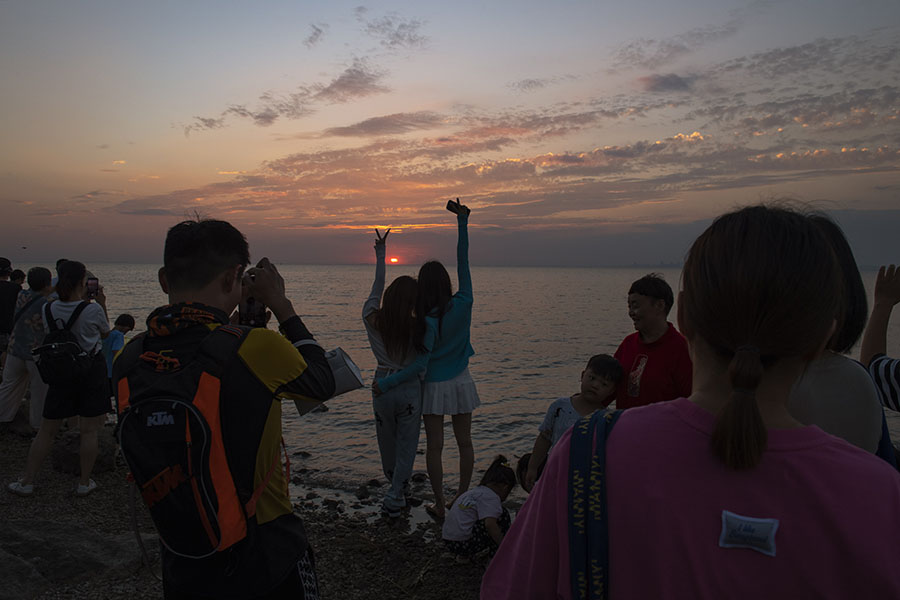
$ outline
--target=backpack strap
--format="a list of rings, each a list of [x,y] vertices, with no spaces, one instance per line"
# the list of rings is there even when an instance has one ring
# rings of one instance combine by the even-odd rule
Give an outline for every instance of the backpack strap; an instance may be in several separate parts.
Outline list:
[[[590,600],[606,600],[609,595],[609,521],[607,511],[606,456],[606,442],[611,431],[622,411],[598,411],[587,417],[583,417],[573,426],[571,435],[568,486],[568,521],[570,556],[570,569],[572,597]]]
[[[220,325],[204,338],[197,351],[196,357],[204,362],[204,370],[211,375],[218,377],[223,373],[229,360],[234,357],[246,337],[253,328],[248,326],[230,325]]]
[[[81,314],[91,303],[87,301],[82,301],[75,309],[70,317],[66,323],[64,327],[66,330],[70,330]]]
[[[56,331],[60,329],[60,328],[56,323],[52,315],[51,308],[52,302],[48,302],[44,307],[44,311],[45,319],[48,325],[49,331]]]
[[[46,320],[50,331],[56,331],[60,329],[71,330],[71,328],[81,314],[90,303],[86,301],[82,301],[75,309],[68,320],[62,328],[59,327],[52,315],[51,306],[52,302],[46,304],[44,308]]]

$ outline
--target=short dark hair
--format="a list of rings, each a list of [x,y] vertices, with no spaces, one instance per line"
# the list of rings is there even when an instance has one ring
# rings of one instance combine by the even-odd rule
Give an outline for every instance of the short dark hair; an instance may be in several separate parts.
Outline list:
[[[170,288],[177,290],[194,290],[203,288],[223,272],[237,265],[246,267],[249,263],[249,247],[243,234],[229,223],[224,221],[211,219],[185,220],[172,227],[167,233],[164,252],[164,263],[166,278]]]
[[[52,275],[48,268],[42,267],[32,267],[27,274],[27,282],[30,289],[34,291],[39,291],[44,289],[51,285]]]
[[[24,281],[26,279],[26,275],[23,271],[19,269],[14,269],[10,274],[10,280],[20,280]]]
[[[672,289],[664,279],[662,275],[658,273],[651,273],[633,282],[627,294],[640,294],[658,300],[663,300],[665,304],[665,311],[667,315],[674,304],[674,295]]]
[[[515,471],[510,466],[505,456],[501,455],[497,455],[484,474],[479,485],[485,486],[491,484],[506,484],[510,489],[514,488],[517,482]]]
[[[56,290],[61,300],[65,301],[74,300],[70,297],[86,275],[86,268],[84,264],[78,261],[68,260],[59,266],[58,272],[59,274]]]
[[[135,320],[133,316],[129,314],[125,313],[119,315],[114,322],[114,326],[123,326],[131,328],[135,328]]]
[[[591,357],[588,362],[585,368],[590,370],[599,376],[607,379],[611,382],[617,384],[623,378],[623,370],[621,365],[618,360],[611,356],[606,354],[599,354]]]

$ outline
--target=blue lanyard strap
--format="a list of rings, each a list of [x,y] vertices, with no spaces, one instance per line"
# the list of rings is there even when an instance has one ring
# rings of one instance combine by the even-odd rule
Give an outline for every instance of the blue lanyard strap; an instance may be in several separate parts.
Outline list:
[[[573,427],[571,438],[568,484],[568,520],[572,597],[577,600],[604,600],[608,598],[609,580],[609,550],[606,482],[605,478],[606,440],[621,412],[595,411],[591,416],[581,418]]]

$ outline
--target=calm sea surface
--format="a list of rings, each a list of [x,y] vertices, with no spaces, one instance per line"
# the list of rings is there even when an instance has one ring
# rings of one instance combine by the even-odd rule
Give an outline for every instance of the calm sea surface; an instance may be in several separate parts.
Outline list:
[[[546,408],[553,399],[578,392],[580,373],[591,354],[614,352],[622,338],[634,330],[626,311],[626,295],[630,283],[651,269],[533,268],[473,267],[475,301],[471,338],[475,353],[469,367],[483,404],[473,415],[472,435],[476,451],[476,479],[498,452],[512,459],[530,450]],[[315,478],[325,484],[348,488],[374,477],[382,477],[373,421],[370,393],[366,387],[331,400],[328,411],[297,416],[292,404],[284,404],[285,441],[290,451],[305,450],[310,457],[294,457],[292,469],[315,469]],[[369,385],[375,365],[361,321],[361,307],[370,290],[375,266],[280,266],[289,297],[311,331],[326,349],[342,346],[362,370]],[[92,264],[87,267],[99,278],[107,293],[110,321],[123,312],[132,313],[138,323],[135,333],[142,331],[147,314],[167,301],[156,280],[157,265],[129,264]],[[456,483],[457,455],[448,418],[445,435],[444,466],[446,483],[452,487]],[[889,353],[900,356],[900,319],[894,319],[889,336]],[[417,266],[388,266],[387,282],[400,275],[415,275]],[[658,269],[676,290],[680,275],[680,269]],[[424,454],[418,455],[415,470],[425,471]],[[868,286],[872,285],[875,273],[863,273]],[[419,451],[424,452],[425,438],[422,432]],[[456,288],[455,268],[450,272]]]

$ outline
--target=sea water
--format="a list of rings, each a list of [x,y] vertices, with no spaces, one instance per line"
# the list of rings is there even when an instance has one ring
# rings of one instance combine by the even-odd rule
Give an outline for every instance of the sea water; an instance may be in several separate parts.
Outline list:
[[[660,272],[677,291],[681,270],[670,268],[536,268],[472,267],[474,302],[471,339],[475,352],[469,367],[482,403],[472,416],[472,437],[476,455],[475,480],[498,453],[513,461],[532,447],[545,411],[552,400],[578,392],[580,374],[590,356],[600,353],[612,354],[622,339],[634,330],[626,309],[626,295],[631,282],[649,272]],[[289,298],[311,332],[326,350],[341,346],[361,368],[367,386],[328,401],[328,411],[297,415],[292,403],[284,403],[284,438],[292,457],[292,470],[303,469],[322,484],[349,489],[372,478],[382,478],[369,385],[375,366],[361,319],[362,306],[370,291],[375,267],[371,265],[329,266],[279,265]],[[157,282],[157,265],[125,264],[92,264],[87,266],[100,280],[106,294],[110,323],[121,313],[131,313],[138,325],[130,336],[145,329],[144,320],[154,308],[167,302]],[[453,488],[458,472],[458,456],[449,417],[445,418],[444,483]],[[900,319],[894,319],[889,335],[889,354],[900,355]],[[417,265],[387,266],[387,282],[400,275],[416,275]],[[414,470],[425,472],[423,430]],[[871,287],[875,273],[863,273],[867,286]],[[456,269],[449,267],[450,274],[456,290]]]

